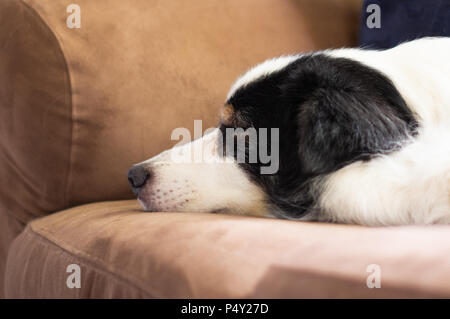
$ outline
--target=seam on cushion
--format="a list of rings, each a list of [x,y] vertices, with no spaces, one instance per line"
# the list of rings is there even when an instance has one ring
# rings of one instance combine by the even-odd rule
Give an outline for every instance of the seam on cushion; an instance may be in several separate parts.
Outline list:
[[[67,62],[67,58],[62,46],[62,41],[60,41],[56,33],[50,26],[42,17],[34,7],[23,0],[20,0],[23,6],[29,10],[48,30],[51,35],[54,39],[61,55],[65,71],[65,83],[68,90],[69,95],[68,104],[70,108],[71,120],[71,126],[69,154],[69,161],[67,169],[65,185],[64,199],[65,207],[61,208],[62,209],[69,207],[69,183],[71,179],[73,151],[74,127],[75,127],[74,118],[73,87],[72,86],[71,73]]]
[[[160,297],[156,297],[157,294],[150,292],[145,288],[140,286],[131,280],[142,281],[135,278],[127,278],[122,275],[112,271],[106,268],[102,260],[85,252],[80,250],[73,247],[67,247],[66,243],[63,242],[62,244],[58,243],[48,234],[44,235],[35,229],[32,224],[29,224],[23,233],[29,232],[35,235],[41,240],[49,243],[56,248],[65,252],[75,258],[80,260],[87,265],[89,265],[96,271],[102,272],[107,274],[113,277],[118,280],[123,282],[137,289],[142,293],[149,296],[148,298],[162,298]],[[41,228],[47,231],[49,231],[45,228]]]

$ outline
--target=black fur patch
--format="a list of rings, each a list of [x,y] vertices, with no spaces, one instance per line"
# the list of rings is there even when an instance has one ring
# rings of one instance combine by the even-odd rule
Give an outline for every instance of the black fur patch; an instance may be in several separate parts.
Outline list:
[[[260,175],[260,164],[245,163],[240,165],[265,191],[279,217],[292,218],[301,218],[315,206],[312,183],[319,181],[325,176],[351,163],[361,160],[366,161],[381,153],[388,153],[398,149],[401,141],[416,133],[418,122],[393,84],[385,75],[358,62],[348,59],[330,57],[324,54],[314,54],[300,57],[283,69],[238,89],[226,103],[231,104],[244,127],[267,128],[279,128],[280,136],[279,144],[280,155],[279,172],[271,176]],[[226,127],[221,125],[222,131]]]

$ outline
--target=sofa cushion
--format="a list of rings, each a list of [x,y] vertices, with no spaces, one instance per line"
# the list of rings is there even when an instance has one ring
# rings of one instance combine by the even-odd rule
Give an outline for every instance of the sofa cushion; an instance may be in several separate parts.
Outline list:
[[[372,297],[450,297],[450,226],[419,227],[415,226],[376,228],[343,225],[311,223],[205,213],[143,213],[135,201],[120,201],[93,204],[77,207],[33,221],[12,244],[7,262],[6,279],[6,296],[14,298],[66,298],[70,297],[93,298],[124,298],[128,297],[161,298],[204,298],[255,297],[259,298]],[[73,263],[81,267],[81,288],[68,288],[66,284],[68,276],[67,267]],[[381,288],[367,288],[368,265],[379,265]]]

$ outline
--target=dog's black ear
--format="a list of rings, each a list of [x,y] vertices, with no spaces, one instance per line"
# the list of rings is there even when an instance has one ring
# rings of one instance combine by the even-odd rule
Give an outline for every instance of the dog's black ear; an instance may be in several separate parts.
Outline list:
[[[299,153],[304,173],[314,175],[329,173],[358,160],[366,160],[377,154],[390,152],[399,148],[404,140],[415,133],[418,124],[413,114],[391,81],[381,73],[361,65],[354,65],[345,60],[345,67],[335,72],[341,72],[338,76],[330,77],[317,83],[300,107],[298,113],[298,129]]]

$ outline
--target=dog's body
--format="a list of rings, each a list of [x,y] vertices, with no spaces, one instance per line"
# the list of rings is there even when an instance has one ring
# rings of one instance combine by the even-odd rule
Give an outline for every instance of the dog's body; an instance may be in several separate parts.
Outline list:
[[[236,81],[230,90],[219,127],[193,143],[176,147],[132,168],[129,174],[130,182],[145,210],[225,212],[292,219],[328,221],[376,225],[450,223],[450,62],[450,38],[426,38],[403,44],[390,50],[378,51],[355,49],[343,49],[281,57],[267,61],[249,71]],[[279,167],[275,174],[261,175],[262,162],[251,163],[238,161],[235,154],[230,154],[219,147],[227,128],[279,128]],[[201,145],[204,159],[202,163],[175,162],[172,155],[189,153],[197,145]],[[253,146],[249,140],[245,147],[246,157]]]

